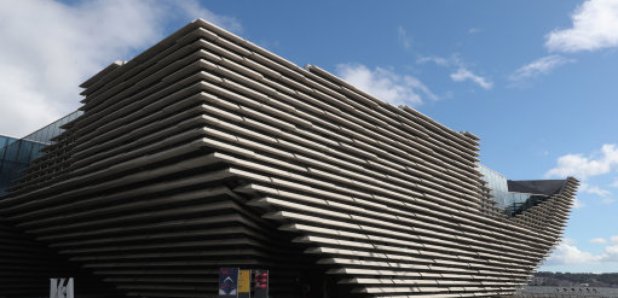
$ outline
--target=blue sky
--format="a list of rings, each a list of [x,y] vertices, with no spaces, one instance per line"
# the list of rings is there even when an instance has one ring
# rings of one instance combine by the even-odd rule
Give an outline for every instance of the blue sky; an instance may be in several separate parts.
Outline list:
[[[618,0],[556,1],[271,1],[113,1],[24,1],[0,4],[0,104],[0,131],[12,135],[22,135],[76,108],[79,100],[77,84],[114,60],[127,60],[198,16],[212,21],[300,65],[315,64],[332,72],[385,100],[398,104],[408,104],[453,129],[470,131],[481,138],[481,161],[512,179],[559,178],[572,174],[584,182],[562,242],[541,270],[583,272],[618,272],[618,200],[618,132],[618,101]]]

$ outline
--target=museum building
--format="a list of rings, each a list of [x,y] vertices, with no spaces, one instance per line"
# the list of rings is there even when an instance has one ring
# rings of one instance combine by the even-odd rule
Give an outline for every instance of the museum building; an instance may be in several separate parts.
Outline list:
[[[407,106],[395,106],[367,94],[315,65],[300,67],[275,54],[203,20],[196,20],[127,62],[115,62],[82,84],[84,98],[78,111],[25,138],[0,137],[0,298],[35,298],[48,296],[50,277],[74,277],[76,297],[217,297],[219,268],[263,269],[270,271],[270,297],[508,297],[526,282],[560,239],[578,186],[577,179],[512,181],[479,163],[479,138],[468,132],[456,132]]]

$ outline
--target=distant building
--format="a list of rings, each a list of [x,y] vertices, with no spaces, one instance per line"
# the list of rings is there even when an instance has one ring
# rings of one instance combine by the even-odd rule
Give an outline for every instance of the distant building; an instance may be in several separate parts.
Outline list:
[[[218,267],[269,269],[271,297],[484,297],[511,296],[522,286],[560,238],[578,185],[576,179],[511,181],[479,164],[478,138],[467,132],[456,132],[409,107],[397,107],[376,99],[317,67],[299,67],[274,54],[202,20],[197,20],[126,63],[114,63],[84,83],[82,114],[63,126],[63,130],[10,186],[11,193],[0,199],[0,298],[45,297],[49,277],[75,277],[76,297],[213,297],[217,294]]]

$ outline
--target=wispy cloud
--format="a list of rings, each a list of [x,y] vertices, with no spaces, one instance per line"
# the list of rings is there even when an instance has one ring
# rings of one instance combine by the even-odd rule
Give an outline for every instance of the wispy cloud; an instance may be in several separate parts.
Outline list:
[[[198,1],[161,1],[139,0],[132,1],[112,0],[96,0],[79,2],[41,1],[6,1],[0,2],[0,70],[0,132],[21,136],[42,126],[75,109],[79,101],[79,84],[113,61],[122,59],[151,45],[162,37],[168,24],[175,22],[185,23],[197,17],[201,17],[235,31],[241,30],[241,25],[235,18],[218,15],[199,5]]]
[[[453,81],[458,82],[470,81],[476,84],[483,89],[488,90],[493,87],[493,83],[486,78],[476,74],[469,70],[461,66],[458,70],[450,74],[450,77]]]
[[[562,65],[567,63],[574,62],[574,60],[558,55],[547,55],[549,56],[542,57],[527,64],[517,69],[514,73],[510,75],[509,80],[513,82],[519,82],[542,75],[548,74],[556,68]]]
[[[606,198],[610,196],[611,196],[611,192],[598,186],[594,185],[590,185],[587,183],[582,183],[579,187],[579,191],[586,193],[592,194],[601,197]]]
[[[393,104],[404,104],[416,106],[421,104],[425,98],[432,100],[439,98],[424,84],[418,79],[409,75],[400,75],[389,69],[378,67],[371,69],[364,65],[360,64],[341,64],[336,66],[336,73],[344,80],[362,90],[380,99]]]
[[[546,37],[545,45],[549,51],[566,52],[591,51],[618,46],[618,1],[614,0],[589,0],[580,5],[572,15],[572,24],[570,28],[551,31]]]
[[[422,57],[418,57],[416,61],[418,64],[433,63],[439,66],[446,67],[450,66],[456,63],[452,60],[455,58],[450,58],[448,59],[443,57],[437,56],[420,56]]]
[[[397,31],[398,35],[398,39],[402,46],[406,49],[410,49],[412,46],[412,39],[408,34],[404,27],[400,26],[398,26]]]
[[[608,241],[604,238],[594,238],[590,240],[591,243],[596,244],[606,244],[607,242]]]
[[[416,63],[421,64],[432,63],[438,66],[448,68],[452,70],[449,76],[454,82],[462,82],[469,81],[474,83],[487,91],[493,87],[493,83],[489,78],[481,76],[473,72],[468,67],[457,54],[455,54],[447,58],[439,56],[421,56],[417,58]]]
[[[471,27],[473,28],[469,28],[468,31],[469,34],[473,34],[480,33],[482,30],[480,28],[476,27]]]
[[[608,190],[595,185],[590,185],[586,182],[582,182],[579,187],[579,189],[578,189],[580,193],[585,193],[593,195],[599,198],[599,202],[605,205],[608,205],[613,203],[616,201],[614,197],[612,192]]]

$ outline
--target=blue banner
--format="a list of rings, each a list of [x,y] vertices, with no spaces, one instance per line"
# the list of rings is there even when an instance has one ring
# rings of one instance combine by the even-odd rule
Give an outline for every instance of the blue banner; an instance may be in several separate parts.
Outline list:
[[[238,268],[231,268],[220,268],[219,273],[219,297],[234,298],[238,298],[237,284],[238,286]]]

